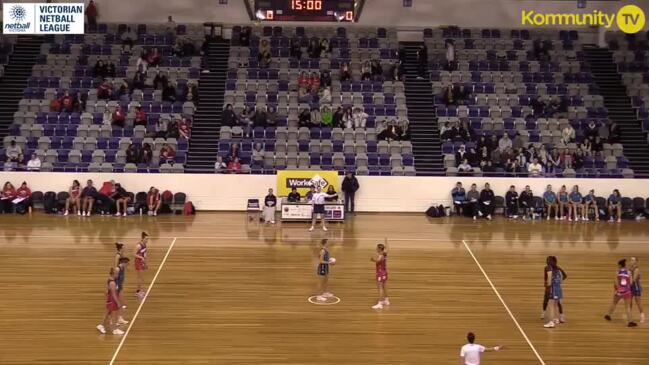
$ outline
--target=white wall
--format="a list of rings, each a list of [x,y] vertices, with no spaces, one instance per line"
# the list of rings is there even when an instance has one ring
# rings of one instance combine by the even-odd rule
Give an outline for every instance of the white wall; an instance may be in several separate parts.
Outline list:
[[[577,183],[582,192],[595,188],[597,195],[607,197],[614,188],[620,189],[622,195],[632,197],[638,196],[645,197],[649,196],[647,186],[649,179],[563,179],[523,178],[415,177],[381,177],[359,176],[359,182],[361,187],[356,197],[357,211],[382,212],[424,212],[430,205],[451,204],[450,191],[457,181],[462,181],[467,190],[471,183],[477,183],[480,189],[488,181],[497,195],[503,195],[512,183],[520,190],[528,183],[536,194],[544,191],[547,184],[551,184],[557,188],[564,183],[570,188]],[[262,198],[270,187],[275,188],[277,182],[275,175],[155,174],[44,173],[12,172],[0,172],[0,184],[10,180],[16,187],[23,181],[27,181],[32,190],[49,191],[67,191],[73,178],[79,180],[84,186],[87,179],[92,179],[97,187],[103,181],[114,179],[130,191],[146,191],[153,184],[161,190],[183,191],[199,210],[245,210],[247,198]]]

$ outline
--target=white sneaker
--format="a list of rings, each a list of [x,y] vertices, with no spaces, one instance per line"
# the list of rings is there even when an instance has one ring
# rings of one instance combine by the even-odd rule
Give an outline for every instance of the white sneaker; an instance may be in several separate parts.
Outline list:
[[[324,226],[322,227],[323,231],[327,231],[328,229]]]
[[[127,306],[126,305],[122,305],[121,309],[122,308],[123,309],[127,309]]]
[[[333,293],[329,292],[326,292],[321,295],[322,296],[326,298],[330,298],[334,296]]]
[[[567,220],[569,221],[572,221],[572,218],[570,217],[569,216]]]
[[[559,220],[561,219],[557,216],[555,216],[555,220]]]
[[[550,220],[550,216],[548,215],[546,219],[547,220],[549,221]]]
[[[581,218],[583,219],[581,220],[585,221],[589,221],[588,217],[585,216]]]
[[[127,217],[127,213],[125,211],[122,215],[123,217]]]
[[[553,321],[555,324],[556,325],[561,323],[560,319],[554,319]]]
[[[82,215],[81,211],[77,211],[77,215],[80,216]]]
[[[62,215],[67,216],[70,215],[68,214],[70,213],[66,210],[64,214]]]
[[[514,219],[518,219],[518,215],[513,215],[512,219],[513,218]]]
[[[106,331],[104,326],[102,325],[104,324],[100,324],[96,326],[97,330],[102,334],[106,334]]]
[[[372,305],[372,309],[383,309],[383,306],[380,302],[375,305],[373,307]]]
[[[273,220],[269,222],[272,224],[275,224],[275,221]]]
[[[384,305],[390,305],[390,302],[388,298],[385,298],[381,303]]]
[[[555,326],[556,326],[554,321],[551,321],[547,323],[543,326],[546,328],[555,328]]]
[[[153,216],[153,212],[152,211],[148,211],[147,214],[149,216]]]
[[[317,296],[316,299],[319,302],[326,302],[327,300],[328,299],[323,296]]]
[[[311,226],[309,229],[309,231],[313,231],[314,230],[314,226]]]
[[[112,332],[113,335],[123,335],[126,333],[123,330],[119,329],[114,329]]]
[[[157,216],[157,212],[154,211],[153,214],[153,216]]]
[[[118,211],[115,215],[115,217],[120,217],[121,215]]]
[[[473,216],[473,219],[474,221],[478,219],[477,218],[476,216]]]
[[[122,325],[130,323],[124,319],[125,318],[119,317],[117,323],[118,325]]]
[[[489,220],[491,220],[491,218],[492,220],[491,215],[487,215],[486,219]]]
[[[90,212],[86,212],[86,216],[89,217],[91,216]]]

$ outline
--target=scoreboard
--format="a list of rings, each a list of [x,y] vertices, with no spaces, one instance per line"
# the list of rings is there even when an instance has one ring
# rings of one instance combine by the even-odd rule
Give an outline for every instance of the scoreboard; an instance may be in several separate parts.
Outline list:
[[[255,0],[255,12],[260,19],[268,21],[311,21],[350,22],[354,21],[356,2],[355,0]]]

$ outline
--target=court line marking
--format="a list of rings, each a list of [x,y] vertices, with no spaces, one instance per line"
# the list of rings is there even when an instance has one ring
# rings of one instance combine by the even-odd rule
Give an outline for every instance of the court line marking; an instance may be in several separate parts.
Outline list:
[[[128,328],[122,337],[118,346],[109,363],[109,365],[113,365],[131,330],[153,287],[157,279],[157,278],[165,264],[167,259],[178,238],[174,237],[154,276],[148,287],[146,292],[135,313],[129,324]]]
[[[499,292],[482,266],[470,248],[465,240],[461,240],[464,246],[478,267],[505,309],[515,324],[519,331],[526,341],[541,364],[544,365],[546,364],[540,355],[515,317],[502,297]]]
[[[309,302],[316,305],[333,305],[337,304],[341,302],[341,300],[340,298],[336,296],[332,296],[331,298],[334,298],[335,302],[319,302],[316,300],[312,300],[315,298],[317,298],[317,296],[312,296],[307,299],[308,303]]]

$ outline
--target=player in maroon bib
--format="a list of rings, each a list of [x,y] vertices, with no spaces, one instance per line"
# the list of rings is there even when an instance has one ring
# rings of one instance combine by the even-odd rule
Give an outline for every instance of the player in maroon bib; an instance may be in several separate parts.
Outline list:
[[[372,307],[374,309],[382,309],[386,305],[390,305],[386,289],[386,282],[388,278],[387,265],[387,255],[386,248],[384,244],[378,244],[376,249],[377,255],[371,258],[371,261],[375,262],[376,277],[377,283],[377,287],[379,294],[379,298],[377,304]]]
[[[632,290],[633,278],[631,272],[626,267],[626,259],[623,259],[618,262],[618,270],[615,277],[613,301],[608,312],[605,316],[605,320],[611,321],[611,316],[613,313],[618,302],[623,299],[624,300],[628,324],[628,327],[634,327],[638,325],[632,320],[631,310],[632,300]]]
[[[137,285],[136,296],[141,299],[143,298],[145,292],[141,289],[144,281],[144,271],[148,269],[147,262],[147,252],[148,234],[142,231],[141,237],[141,241],[136,245],[135,252],[135,260],[134,264],[137,276]]]
[[[122,335],[125,333],[121,329],[117,328],[117,316],[119,312],[120,305],[118,295],[116,279],[116,271],[114,267],[111,267],[109,273],[109,277],[107,281],[106,298],[106,314],[101,324],[96,327],[100,333],[105,334],[107,329],[114,327],[111,333],[115,335]]]

